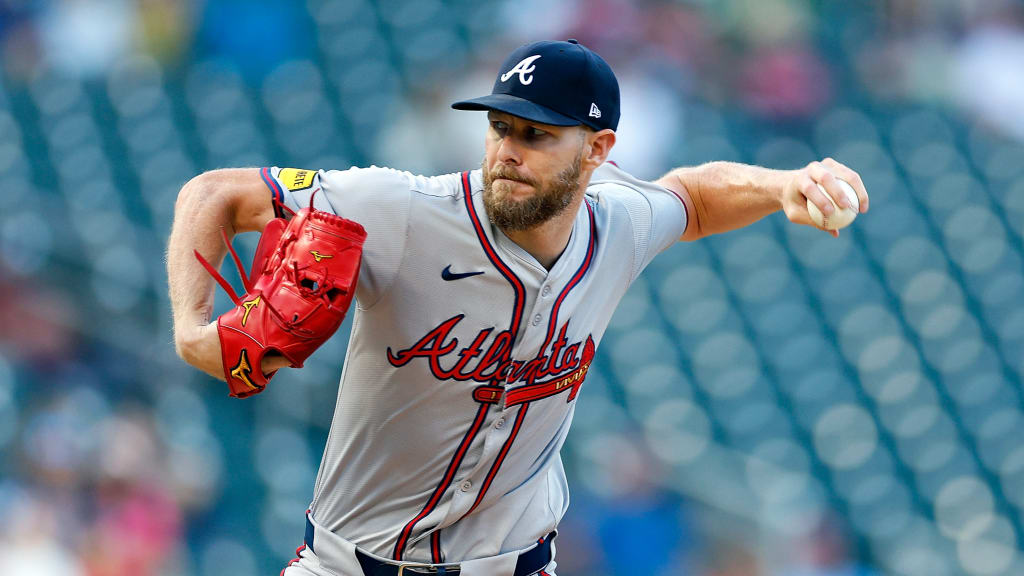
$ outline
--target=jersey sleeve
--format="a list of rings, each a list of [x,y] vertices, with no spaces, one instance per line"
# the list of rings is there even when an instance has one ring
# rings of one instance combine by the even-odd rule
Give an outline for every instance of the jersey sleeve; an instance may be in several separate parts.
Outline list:
[[[633,228],[634,254],[631,281],[636,278],[655,256],[678,241],[686,229],[688,217],[684,202],[677,194],[657,184],[636,178],[610,162],[606,162],[595,171],[591,179],[590,188],[604,199],[619,206],[627,212]]]
[[[345,170],[310,170],[274,167],[261,169],[261,175],[274,199],[295,211],[309,206],[312,198],[314,208],[332,213],[357,222],[365,228],[367,233],[356,296],[358,305],[364,309],[371,307],[390,287],[396,276],[404,253],[407,232],[413,176],[407,172],[373,166],[368,168],[352,168]],[[286,218],[283,210],[275,203],[275,215]]]

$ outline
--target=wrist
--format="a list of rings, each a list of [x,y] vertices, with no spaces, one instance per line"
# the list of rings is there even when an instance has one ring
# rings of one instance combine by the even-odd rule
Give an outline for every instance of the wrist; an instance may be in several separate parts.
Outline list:
[[[191,324],[176,331],[175,336],[176,351],[185,362],[210,374],[223,379],[223,375],[220,374],[223,368],[220,356],[220,342],[216,322],[204,325]]]
[[[175,330],[175,345],[177,354],[187,363],[194,365],[201,349],[202,336],[202,326],[191,326],[183,328],[179,328]]]
[[[187,325],[183,325],[176,322],[174,328],[174,341],[176,354],[187,362],[189,356],[194,348],[195,342],[197,338],[195,333],[198,327]]]
[[[784,209],[784,200],[787,189],[797,176],[799,171],[795,170],[770,170],[771,177],[767,179],[769,184],[768,196],[772,199],[773,211],[779,211]]]

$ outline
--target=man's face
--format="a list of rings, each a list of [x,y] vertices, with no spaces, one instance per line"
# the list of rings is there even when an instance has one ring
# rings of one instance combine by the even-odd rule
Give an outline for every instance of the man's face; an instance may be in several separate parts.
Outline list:
[[[532,122],[507,114],[492,111],[488,113],[489,125],[486,142],[486,154],[482,166],[484,181],[484,203],[491,222],[503,230],[518,231],[533,228],[564,211],[571,203],[579,188],[586,133],[581,127],[561,127]]]

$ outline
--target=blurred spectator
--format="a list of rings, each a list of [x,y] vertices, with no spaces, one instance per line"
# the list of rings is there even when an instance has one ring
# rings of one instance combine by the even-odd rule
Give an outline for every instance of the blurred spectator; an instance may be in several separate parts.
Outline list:
[[[585,439],[584,455],[588,464],[583,470],[584,480],[573,487],[573,503],[568,512],[564,531],[575,547],[582,544],[582,550],[567,550],[564,563],[575,574],[606,573],[612,575],[646,574],[653,576],[665,576],[678,574],[691,563],[692,537],[685,503],[678,495],[663,488],[661,482],[666,473],[661,462],[650,453],[642,437],[616,433],[609,433]],[[600,555],[587,552],[592,546],[600,550]]]
[[[663,490],[651,487],[644,489],[638,487],[638,492],[603,502],[598,529],[602,548],[612,574],[625,576],[632,574],[668,575],[679,574],[679,568],[687,566],[689,545],[686,539],[683,519],[685,512],[682,501],[677,496]]]
[[[877,572],[862,565],[850,558],[849,552],[848,537],[841,529],[838,519],[825,515],[814,529],[807,532],[806,536],[796,543],[795,552],[783,568],[774,573],[778,576],[878,576]]]
[[[831,98],[830,70],[820,54],[817,45],[811,41],[810,29],[813,19],[806,4],[787,0],[768,0],[761,2],[731,2],[738,40],[745,44],[736,80],[739,101],[753,113],[767,118],[782,119],[810,118],[820,111]]]
[[[24,0],[0,0],[0,67],[9,75],[17,79],[22,79],[28,77],[39,61],[41,52],[37,30],[33,20],[39,17],[38,13],[40,9],[35,3]]]
[[[168,64],[176,64],[184,57],[189,45],[187,41],[192,32],[192,13],[195,3],[170,0],[139,0],[138,40],[142,48],[161,62]]]
[[[459,78],[450,78],[451,82],[433,83],[408,96],[400,109],[399,115],[382,128],[375,149],[375,157],[384,165],[415,173],[428,175],[453,172],[478,168],[483,158],[487,125],[486,114],[459,114],[449,108],[449,104],[470,94],[489,92],[493,79],[493,64],[489,62],[478,66]],[[348,167],[323,167],[343,169]]]
[[[16,360],[21,360],[52,368],[63,361],[72,357],[76,339],[74,328],[78,321],[78,313],[74,306],[64,295],[54,291],[42,289],[30,292],[19,289],[14,284],[0,281],[0,351]]]
[[[703,568],[700,573],[701,576],[763,576],[765,572],[757,556],[747,547],[739,542],[720,542],[707,549],[704,553]]]
[[[691,92],[704,91],[707,85],[717,83],[717,75],[713,72],[726,69],[725,59],[730,56],[716,32],[716,23],[705,14],[691,6],[674,3],[658,3],[644,10],[645,19],[644,40],[641,50],[648,53],[647,57],[662,63],[670,71],[675,71],[686,79],[687,86],[675,86],[677,90],[684,89]],[[675,84],[671,78],[662,78],[670,87]],[[694,76],[699,76],[699,85],[695,81]]]
[[[631,443],[608,447],[615,456],[607,462],[614,464],[606,473],[615,477],[612,481],[616,487],[613,494],[602,503],[601,515],[597,522],[601,545],[612,573],[617,575],[648,574],[653,576],[678,574],[680,567],[685,566],[689,545],[682,500],[659,486],[664,473],[657,460],[643,447],[647,445],[639,440]]]
[[[89,576],[116,576],[125,574],[156,576],[162,573],[165,564],[181,538],[182,523],[181,512],[164,482],[167,472],[153,463],[165,463],[148,417],[144,413],[132,411],[106,421],[101,436],[105,445],[99,464],[96,511],[82,546],[87,563]]]
[[[752,111],[764,117],[781,119],[812,118],[826,105],[831,96],[831,82],[828,69],[817,53],[806,46],[794,45],[785,47],[767,48],[755,51],[744,64],[740,72],[739,86],[744,104]]]
[[[102,74],[116,62],[130,53],[133,46],[133,32],[136,14],[136,4],[130,0],[57,0],[49,4],[39,23],[47,63],[60,72],[81,76],[90,76]]]
[[[621,118],[616,134],[616,143],[609,157],[630,173],[640,177],[655,179],[661,175],[678,142],[685,141],[684,110],[684,100],[664,83],[664,77],[640,64],[635,66],[621,66],[622,72],[618,73],[621,96]]]
[[[1024,101],[1024,54],[1024,29],[1018,23],[1010,19],[1003,22],[987,25],[971,31],[955,52],[951,88],[955,100],[990,127],[1016,139],[1024,141],[1024,115],[1020,114]]]
[[[205,2],[198,34],[198,51],[201,56],[221,57],[234,63],[242,73],[255,78],[262,77],[282,62],[308,58],[315,44],[315,32],[308,14],[295,9],[295,3],[285,0],[266,0],[256,4],[243,0],[210,0]]]
[[[0,574],[7,576],[88,576],[74,551],[59,539],[61,524],[55,509],[56,503],[33,497],[20,488],[7,483],[2,489],[7,500],[13,499],[0,512],[0,521],[4,522],[0,534]]]
[[[582,0],[565,0],[558,2],[547,0],[504,0],[501,4],[498,14],[500,19],[504,24],[503,33],[515,46],[536,41],[542,38],[563,39],[572,23],[589,11],[589,7],[585,10],[581,8]],[[525,14],[530,14],[529,19],[521,16]]]
[[[7,486],[1,492],[14,493],[0,509],[0,541],[10,543],[0,547],[1,574],[81,574],[85,576],[160,575],[177,560],[183,540],[184,519],[166,449],[156,432],[150,411],[141,407],[113,408],[96,390],[80,387],[58,393],[49,403],[29,414],[18,453],[30,492]],[[41,561],[37,572],[24,568]],[[46,563],[38,559],[47,555]]]
[[[557,553],[556,557],[558,573],[575,575],[608,574],[608,558],[601,545],[594,522],[601,517],[602,502],[583,490],[574,490],[572,504],[560,523],[558,536],[555,544]]]

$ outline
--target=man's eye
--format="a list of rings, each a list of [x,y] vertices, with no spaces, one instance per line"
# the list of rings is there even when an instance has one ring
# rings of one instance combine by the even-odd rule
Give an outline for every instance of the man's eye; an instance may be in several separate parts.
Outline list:
[[[530,128],[528,132],[529,136],[534,138],[541,137],[547,134],[545,131],[535,128]]]
[[[507,126],[504,122],[498,121],[492,121],[491,126],[495,131],[503,132],[507,130]]]

